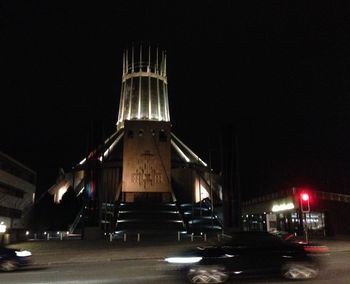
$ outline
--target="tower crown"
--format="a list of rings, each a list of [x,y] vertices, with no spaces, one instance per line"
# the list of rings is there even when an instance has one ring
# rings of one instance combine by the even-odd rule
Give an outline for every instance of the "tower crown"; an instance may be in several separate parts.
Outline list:
[[[124,120],[141,120],[164,121],[170,121],[168,97],[168,89],[166,71],[166,54],[164,50],[152,49],[150,46],[146,49],[141,46],[137,50],[133,47],[123,53],[123,60],[122,81],[117,129],[124,128]]]

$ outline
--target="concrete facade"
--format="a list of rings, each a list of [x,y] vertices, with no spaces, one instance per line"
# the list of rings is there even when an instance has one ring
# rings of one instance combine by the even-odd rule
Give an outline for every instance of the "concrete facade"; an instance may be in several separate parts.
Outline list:
[[[30,215],[34,203],[36,186],[36,174],[35,172],[19,162],[5,154],[0,152],[0,224],[6,226],[6,239],[11,240],[17,238],[17,234],[22,234],[25,229],[27,229]]]
[[[122,193],[151,192],[167,193],[171,192],[170,181],[170,171],[171,167],[170,154],[171,149],[170,138],[170,122],[134,121],[125,121],[125,129],[123,153],[123,170]]]

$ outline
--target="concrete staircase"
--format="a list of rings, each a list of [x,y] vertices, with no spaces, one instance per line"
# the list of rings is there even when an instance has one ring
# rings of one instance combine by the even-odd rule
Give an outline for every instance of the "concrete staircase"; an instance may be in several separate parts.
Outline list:
[[[116,229],[116,237],[138,238],[143,239],[148,238],[171,238],[175,240],[179,232],[183,234],[186,229],[185,224],[178,208],[175,203],[137,202],[131,203],[120,203],[118,209]]]
[[[215,211],[213,212],[211,209],[211,205],[203,202],[202,204],[197,203],[193,204],[189,203],[184,203],[179,206],[181,215],[182,214],[187,230],[188,234],[200,235],[204,234],[211,235],[215,235],[222,232],[223,226]]]

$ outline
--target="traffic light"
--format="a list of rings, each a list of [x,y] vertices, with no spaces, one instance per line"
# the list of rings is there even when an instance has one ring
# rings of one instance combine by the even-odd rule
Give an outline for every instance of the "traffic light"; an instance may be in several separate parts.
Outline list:
[[[310,212],[310,198],[308,193],[304,192],[303,192],[301,193],[300,194],[300,201],[301,211],[305,213]]]

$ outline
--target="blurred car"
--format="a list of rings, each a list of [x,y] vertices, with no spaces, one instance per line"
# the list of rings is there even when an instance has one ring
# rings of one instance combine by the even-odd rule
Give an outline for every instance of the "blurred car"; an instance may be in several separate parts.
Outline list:
[[[328,247],[314,243],[297,243],[286,241],[274,235],[267,232],[236,232],[231,235],[229,240],[209,246],[204,246],[191,249],[183,252],[177,255],[170,256],[164,259],[173,266],[185,276],[191,283],[221,283],[233,277],[252,276],[256,276],[279,275],[287,279],[309,279],[314,278],[318,275],[326,256],[329,252]]]
[[[26,266],[30,264],[31,262],[32,253],[30,251],[11,248],[3,247],[5,246],[0,246],[0,271],[13,271]]]

